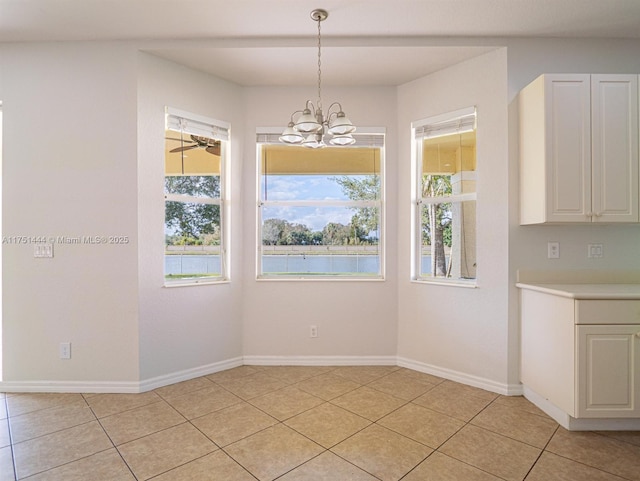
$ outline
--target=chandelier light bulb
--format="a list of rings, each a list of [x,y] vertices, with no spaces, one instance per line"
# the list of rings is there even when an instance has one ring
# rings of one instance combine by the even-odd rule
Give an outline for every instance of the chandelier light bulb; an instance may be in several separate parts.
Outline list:
[[[314,133],[319,131],[322,127],[322,123],[318,121],[308,108],[305,108],[302,113],[302,114],[293,127],[302,133]]]
[[[288,126],[283,132],[279,139],[282,142],[292,144],[299,144],[303,142],[304,138],[302,134],[294,128],[294,122],[289,122]]]
[[[357,129],[352,123],[346,116],[344,112],[340,111],[335,117],[334,116],[329,124],[328,132],[332,134],[337,135],[351,134]]]
[[[354,144],[356,141],[350,133],[349,134],[335,135],[330,139],[330,143],[333,145],[345,146]]]
[[[303,142],[303,146],[311,148],[320,148],[325,147],[326,144],[324,143],[322,133],[312,133],[307,136]]]

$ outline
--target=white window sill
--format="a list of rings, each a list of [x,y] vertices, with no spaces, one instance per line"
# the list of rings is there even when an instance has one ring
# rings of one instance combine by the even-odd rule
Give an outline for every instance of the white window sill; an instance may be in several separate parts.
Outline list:
[[[227,279],[206,280],[192,279],[184,279],[186,280],[173,281],[164,283],[163,287],[168,288],[195,286],[212,285],[229,284],[231,280]]]
[[[381,276],[362,277],[348,276],[297,276],[294,275],[290,276],[259,276],[255,279],[260,282],[267,281],[274,281],[278,282],[287,281],[300,281],[343,282],[384,282],[385,278]]]
[[[427,285],[434,285],[456,287],[469,288],[473,289],[478,288],[476,280],[465,281],[461,280],[455,280],[433,279],[422,278],[420,279],[412,279],[411,282],[413,283]]]

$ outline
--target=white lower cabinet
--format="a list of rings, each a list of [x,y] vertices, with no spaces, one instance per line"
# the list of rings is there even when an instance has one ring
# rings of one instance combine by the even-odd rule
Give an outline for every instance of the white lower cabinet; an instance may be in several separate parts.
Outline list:
[[[640,325],[577,325],[576,330],[578,375],[577,376],[577,417],[594,417],[598,418],[619,417],[640,417],[640,401],[639,397],[640,375]]]
[[[640,300],[582,300],[530,290],[521,289],[521,380],[525,389],[534,392],[541,400],[548,401],[559,410],[576,419],[640,419]]]

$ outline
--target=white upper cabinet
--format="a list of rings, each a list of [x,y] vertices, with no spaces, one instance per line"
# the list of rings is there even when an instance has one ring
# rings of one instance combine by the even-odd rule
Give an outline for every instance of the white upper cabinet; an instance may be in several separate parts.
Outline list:
[[[638,190],[639,174],[638,136],[638,75],[545,74],[541,76],[520,92],[520,224],[615,222],[640,222]]]

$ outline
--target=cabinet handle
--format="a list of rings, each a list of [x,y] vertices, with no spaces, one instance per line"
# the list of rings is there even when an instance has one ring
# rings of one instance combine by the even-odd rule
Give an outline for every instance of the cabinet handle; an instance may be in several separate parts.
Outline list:
[[[638,332],[637,332],[635,336],[639,338],[640,338],[640,331]]]
[[[597,211],[594,215],[597,217],[601,217],[602,215],[602,213],[598,212]]]
[[[590,212],[586,212],[586,214],[588,217],[592,217],[593,215],[593,213],[589,211]]]

